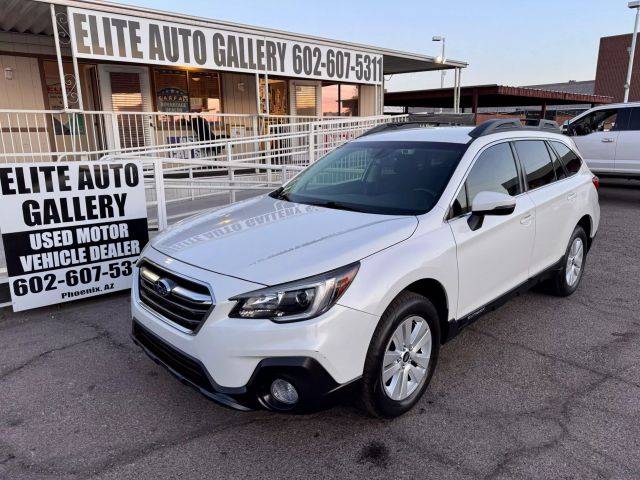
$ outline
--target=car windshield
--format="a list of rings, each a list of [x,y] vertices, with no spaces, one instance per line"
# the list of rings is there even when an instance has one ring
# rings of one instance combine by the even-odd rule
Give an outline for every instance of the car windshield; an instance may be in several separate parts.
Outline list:
[[[299,203],[370,213],[401,215],[415,215],[429,212],[437,202],[466,149],[466,144],[434,142],[359,141],[347,144],[333,151],[301,173],[288,184],[272,193],[273,197]]]

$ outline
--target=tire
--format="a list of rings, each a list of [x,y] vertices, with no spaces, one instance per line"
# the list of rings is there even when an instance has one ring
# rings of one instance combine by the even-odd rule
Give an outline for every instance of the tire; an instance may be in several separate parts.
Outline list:
[[[555,273],[549,283],[549,292],[556,296],[565,297],[569,296],[575,292],[579,285],[585,270],[587,254],[587,236],[584,230],[581,226],[577,226],[572,234],[562,261],[562,268]],[[580,252],[576,251],[580,248]]]
[[[373,335],[366,357],[359,401],[361,408],[371,416],[391,418],[399,416],[410,410],[419,400],[429,384],[437,363],[440,344],[440,326],[437,311],[431,302],[423,296],[406,291],[399,294],[386,309]],[[383,377],[383,368],[388,375],[391,371],[397,372],[385,381]],[[411,328],[409,336],[405,329],[408,324]],[[406,347],[397,344],[410,343]],[[427,349],[429,337],[431,342]],[[410,342],[403,342],[408,338]]]

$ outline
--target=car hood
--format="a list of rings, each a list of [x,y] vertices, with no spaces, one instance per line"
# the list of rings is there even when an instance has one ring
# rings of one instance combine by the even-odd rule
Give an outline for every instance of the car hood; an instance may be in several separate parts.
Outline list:
[[[418,222],[415,216],[395,216],[371,214],[318,207],[278,200],[265,195],[215,210],[207,211],[182,221],[170,227],[153,239],[151,246],[164,254],[186,263],[219,273],[267,285],[274,285],[325,272],[356,261],[410,237],[415,230]]]

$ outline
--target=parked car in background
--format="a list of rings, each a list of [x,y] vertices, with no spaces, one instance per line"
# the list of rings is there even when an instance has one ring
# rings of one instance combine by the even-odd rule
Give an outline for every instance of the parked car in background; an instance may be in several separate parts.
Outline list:
[[[571,120],[563,128],[564,133],[572,137],[580,153],[591,170],[598,175],[605,176],[640,177],[640,102],[594,107]]]
[[[395,417],[411,409],[422,396],[436,367],[440,346],[503,301],[543,280],[554,295],[569,296],[577,289],[584,272],[586,258],[600,221],[596,179],[555,124],[532,128],[522,127],[518,120],[493,120],[476,127],[417,128],[410,124],[385,124],[327,154],[275,192],[192,217],[160,233],[144,251],[135,269],[132,296],[133,338],[151,358],[211,399],[236,408],[265,408],[281,412],[305,410],[344,390],[356,390],[361,406],[373,416]]]

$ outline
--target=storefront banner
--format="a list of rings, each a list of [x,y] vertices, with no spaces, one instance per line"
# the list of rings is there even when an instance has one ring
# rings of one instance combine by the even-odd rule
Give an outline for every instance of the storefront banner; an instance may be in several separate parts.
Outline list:
[[[381,84],[383,79],[383,60],[381,55],[370,53],[278,38],[253,35],[226,30],[209,28],[68,7],[69,26],[74,54],[79,58],[152,64],[156,65],[194,67],[216,70],[253,73],[257,72],[278,75],[355,83]]]
[[[7,164],[0,166],[0,225],[14,312],[131,288],[133,266],[148,240],[147,214],[142,167],[138,161],[120,162],[90,162]]]

